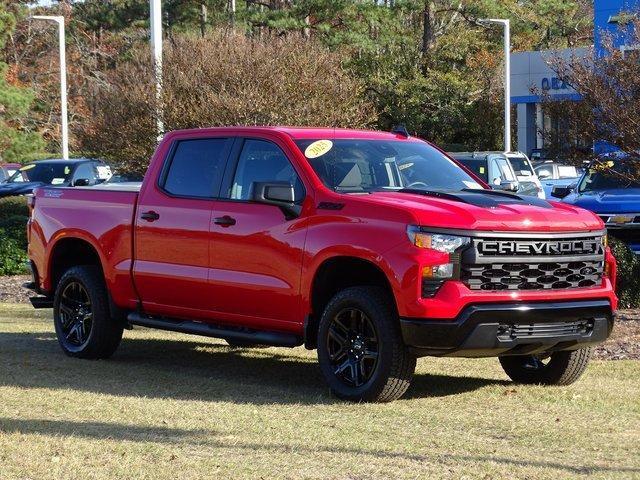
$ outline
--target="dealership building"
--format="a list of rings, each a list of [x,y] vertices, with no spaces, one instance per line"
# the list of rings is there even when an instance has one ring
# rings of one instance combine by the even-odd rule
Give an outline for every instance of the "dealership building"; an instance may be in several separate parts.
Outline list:
[[[559,56],[566,58],[573,56],[584,57],[587,53],[587,49],[565,49],[567,50],[520,52],[511,54],[511,103],[516,106],[517,118],[517,149],[530,156],[534,149],[544,149],[544,138],[548,132],[559,135],[564,134],[562,124],[544,113],[541,107],[542,98],[576,100],[580,98],[574,90],[559,79],[547,63],[553,58]],[[640,0],[594,0],[594,26],[595,52],[602,52],[602,37],[605,32],[615,35],[619,30],[619,22],[621,13],[640,11]],[[617,36],[615,45],[622,50],[636,49],[640,46],[627,44],[623,36]],[[567,139],[568,143],[577,140]]]

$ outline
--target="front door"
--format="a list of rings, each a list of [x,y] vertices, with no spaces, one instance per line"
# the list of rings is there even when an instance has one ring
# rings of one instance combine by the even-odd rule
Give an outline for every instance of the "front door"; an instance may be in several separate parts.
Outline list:
[[[259,328],[289,328],[301,322],[300,280],[306,229],[304,218],[288,219],[278,206],[268,205],[252,202],[252,191],[256,182],[288,182],[294,186],[296,203],[302,204],[305,197],[305,189],[298,174],[282,149],[274,143],[259,139],[244,139],[238,149],[235,171],[231,170],[228,192],[222,191],[215,208],[212,224],[212,247],[210,281],[219,318]],[[230,159],[230,166],[235,166]]]
[[[208,273],[210,257],[210,229],[214,199],[217,195],[232,140],[225,138],[186,138],[176,140],[166,161],[158,182],[148,182],[140,195],[135,222],[135,245],[134,282],[146,313],[192,318],[211,318],[212,297],[208,287]]]

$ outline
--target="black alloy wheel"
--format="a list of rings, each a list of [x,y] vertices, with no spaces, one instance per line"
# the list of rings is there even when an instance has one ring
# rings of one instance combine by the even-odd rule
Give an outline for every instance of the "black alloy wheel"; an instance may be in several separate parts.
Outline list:
[[[59,306],[60,326],[65,340],[71,348],[75,347],[80,348],[86,343],[90,335],[93,324],[93,314],[90,296],[84,286],[80,282],[72,281],[66,285],[61,294]]]
[[[373,286],[353,286],[337,292],[323,310],[318,327],[317,338],[317,346],[319,366],[333,394],[342,399],[358,402],[365,401],[386,402],[398,399],[403,395],[409,386],[415,369],[416,359],[403,342],[392,294],[384,288]]]
[[[350,307],[342,310],[334,316],[329,327],[327,339],[327,347],[330,363],[337,377],[341,379],[347,385],[359,387],[369,381],[376,369],[378,362],[378,335],[374,325],[367,315],[361,310],[357,308]]]
[[[66,271],[56,286],[54,298],[54,324],[58,341],[62,349],[67,355],[78,358],[93,359],[108,358],[115,352],[122,338],[124,323],[121,319],[112,317],[110,313],[109,296],[107,291],[103,274],[100,268],[96,266],[87,265],[72,267]]]

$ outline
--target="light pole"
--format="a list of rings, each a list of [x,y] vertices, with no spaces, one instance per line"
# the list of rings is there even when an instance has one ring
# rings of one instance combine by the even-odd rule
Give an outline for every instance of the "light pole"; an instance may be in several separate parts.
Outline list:
[[[60,82],[61,113],[62,155],[63,159],[69,159],[68,133],[68,119],[67,96],[66,52],[65,43],[65,28],[64,17],[60,16],[33,16],[30,18],[37,20],[52,21],[58,23],[59,43]]]
[[[160,141],[164,132],[162,101],[162,13],[161,0],[150,0],[150,36],[152,52],[155,81],[156,105],[156,118],[158,141]]]
[[[511,116],[510,93],[510,54],[511,50],[510,45],[510,23],[509,19],[481,19],[477,22],[482,25],[497,24],[504,26],[504,54],[505,58],[504,79],[504,148],[505,152],[511,151]]]

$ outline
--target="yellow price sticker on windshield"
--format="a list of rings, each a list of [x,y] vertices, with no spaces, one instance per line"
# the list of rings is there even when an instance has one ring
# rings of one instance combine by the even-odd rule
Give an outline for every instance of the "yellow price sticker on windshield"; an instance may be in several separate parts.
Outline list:
[[[319,140],[312,143],[306,148],[304,153],[307,158],[312,159],[317,158],[325,154],[330,151],[333,145],[333,142],[329,140]]]
[[[485,168],[481,166],[479,168],[479,172],[480,174],[484,174],[485,172]]]
[[[65,166],[64,171],[65,175],[68,175],[70,172],[71,171],[69,166]]]
[[[36,167],[36,164],[30,164],[18,169],[21,171],[25,171]]]

